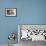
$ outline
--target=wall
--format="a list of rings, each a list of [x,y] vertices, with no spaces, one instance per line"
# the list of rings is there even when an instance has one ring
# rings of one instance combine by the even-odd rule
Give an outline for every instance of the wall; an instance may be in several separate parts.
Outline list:
[[[7,44],[8,42],[7,35],[8,37],[9,32],[16,32],[16,35],[18,31],[17,28],[17,24],[46,24],[46,0],[6,0],[4,1],[0,1],[0,44]],[[17,8],[17,16],[15,17],[6,17],[4,13],[5,9],[6,8]],[[17,44],[17,40],[16,38],[16,42]]]

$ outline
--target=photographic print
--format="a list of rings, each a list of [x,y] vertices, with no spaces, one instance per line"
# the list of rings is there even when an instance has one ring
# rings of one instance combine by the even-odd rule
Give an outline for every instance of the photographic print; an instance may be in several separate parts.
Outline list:
[[[8,16],[16,16],[16,8],[5,8],[5,15]]]

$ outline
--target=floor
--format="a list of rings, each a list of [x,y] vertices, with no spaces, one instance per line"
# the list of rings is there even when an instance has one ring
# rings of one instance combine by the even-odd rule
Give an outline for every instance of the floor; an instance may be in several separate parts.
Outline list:
[[[46,42],[44,41],[36,41],[32,42],[31,40],[25,41],[26,40],[21,40],[19,44],[20,45],[16,44],[13,46],[46,46]],[[9,46],[6,44],[0,44],[0,46]],[[11,45],[10,44],[10,46],[11,46]]]
[[[8,46],[8,44],[0,44],[0,46]],[[16,45],[9,45],[12,46],[18,46],[18,44],[14,44]]]
[[[21,40],[20,42],[20,46],[46,46],[46,42],[44,41],[36,41],[32,42],[31,40],[25,41],[26,40]]]

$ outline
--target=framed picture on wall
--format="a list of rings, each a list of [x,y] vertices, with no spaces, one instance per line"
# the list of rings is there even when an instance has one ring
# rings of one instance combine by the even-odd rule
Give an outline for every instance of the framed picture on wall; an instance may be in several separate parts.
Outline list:
[[[17,9],[15,8],[5,8],[5,15],[8,16],[16,16],[17,15],[16,12],[17,14]]]

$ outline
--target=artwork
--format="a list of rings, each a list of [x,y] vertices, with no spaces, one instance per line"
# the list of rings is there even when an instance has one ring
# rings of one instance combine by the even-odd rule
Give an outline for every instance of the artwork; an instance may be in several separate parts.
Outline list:
[[[24,24],[26,25],[22,25],[18,26],[20,27],[20,31],[19,29],[20,33],[20,40],[25,40],[23,39],[27,40],[38,41],[46,41],[46,25],[28,25]],[[18,33],[19,33],[19,32],[18,32]]]
[[[16,37],[16,33],[12,32],[8,35],[8,41],[9,39],[8,46],[10,46],[10,44],[12,45],[15,44]],[[10,43],[10,42],[11,40],[13,42]]]
[[[5,8],[5,15],[8,16],[16,16],[16,13],[17,9],[15,8]]]
[[[15,42],[16,34],[14,33],[10,33],[8,37],[9,40],[14,40]]]

